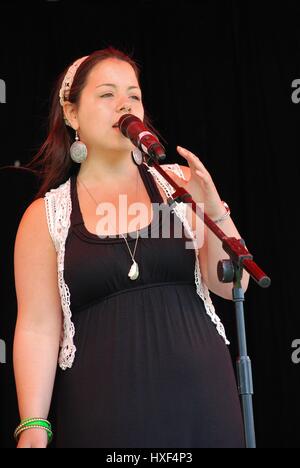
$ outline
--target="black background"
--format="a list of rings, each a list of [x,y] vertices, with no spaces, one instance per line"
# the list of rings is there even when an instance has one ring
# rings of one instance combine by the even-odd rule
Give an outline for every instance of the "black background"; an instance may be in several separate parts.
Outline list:
[[[46,135],[50,91],[58,74],[72,61],[95,50],[111,45],[133,54],[142,69],[142,85],[145,105],[155,125],[167,142],[168,162],[186,163],[176,152],[176,144],[185,146],[198,155],[211,174],[222,198],[229,203],[234,220],[256,262],[272,277],[272,287],[262,290],[251,279],[245,305],[248,345],[253,367],[254,391],[254,411],[258,447],[300,447],[299,425],[300,419],[300,366],[292,363],[292,341],[300,338],[298,266],[298,232],[296,224],[300,216],[298,189],[300,141],[299,137],[300,93],[291,87],[294,80],[300,80],[300,4],[295,1],[281,2],[276,6],[268,2],[244,1],[178,1],[174,3],[149,1],[105,2],[1,2],[0,55],[0,78],[6,82],[6,103],[0,104],[0,154],[1,224],[0,339],[5,340],[7,348],[7,364],[0,364],[0,443],[2,447],[14,447],[12,432],[19,421],[12,369],[12,346],[16,312],[13,272],[13,247],[18,222],[36,191],[36,181],[28,171],[4,168],[18,161],[23,165],[30,160]],[[222,318],[232,344],[230,348],[234,361],[237,353],[234,310],[231,302],[212,296],[218,313]],[[297,99],[291,100],[293,91]]]

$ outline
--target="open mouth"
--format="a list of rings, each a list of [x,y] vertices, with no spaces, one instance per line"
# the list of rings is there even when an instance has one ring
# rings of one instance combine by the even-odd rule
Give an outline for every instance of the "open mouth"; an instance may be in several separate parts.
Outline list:
[[[111,127],[115,128],[118,128],[119,126],[118,122],[116,123]]]

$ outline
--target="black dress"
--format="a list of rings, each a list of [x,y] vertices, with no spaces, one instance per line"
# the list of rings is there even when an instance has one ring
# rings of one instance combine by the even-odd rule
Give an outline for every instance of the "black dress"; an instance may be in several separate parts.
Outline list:
[[[72,317],[75,328],[74,343],[77,349],[72,368],[63,371],[58,367],[52,403],[55,435],[52,447],[79,448],[151,448],[244,447],[244,439],[240,405],[230,355],[226,345],[206,313],[203,302],[196,292],[194,273],[195,263],[195,251],[184,247],[186,238],[182,227],[182,237],[174,235],[175,223],[181,223],[175,213],[171,213],[171,237],[162,237],[162,212],[154,216],[150,225],[141,230],[135,256],[140,272],[138,279],[132,281],[128,276],[131,260],[125,241],[121,236],[101,238],[87,231],[84,225],[77,196],[76,176],[71,176],[72,211],[65,255],[65,281],[70,290]],[[153,178],[142,163],[139,170],[152,203],[164,203]],[[127,240],[132,253],[137,238],[128,236]],[[170,211],[170,206],[164,204],[164,209]]]

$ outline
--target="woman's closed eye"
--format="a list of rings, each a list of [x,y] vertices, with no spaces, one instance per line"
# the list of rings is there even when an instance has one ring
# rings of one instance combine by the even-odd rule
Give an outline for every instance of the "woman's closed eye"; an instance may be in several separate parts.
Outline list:
[[[113,94],[111,93],[107,93],[103,95],[101,95],[101,98],[113,96]]]
[[[135,95],[131,96],[128,96],[131,98],[138,101],[141,101],[141,98],[139,96]],[[101,98],[110,97],[112,96],[113,98],[113,94],[111,93],[107,93],[103,95],[101,95]]]

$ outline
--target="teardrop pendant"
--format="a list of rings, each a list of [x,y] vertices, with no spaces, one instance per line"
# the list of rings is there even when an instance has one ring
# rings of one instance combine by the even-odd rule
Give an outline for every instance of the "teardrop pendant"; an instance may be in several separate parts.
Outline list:
[[[139,268],[137,262],[133,261],[133,263],[129,271],[128,275],[132,281],[138,278],[139,274]]]

